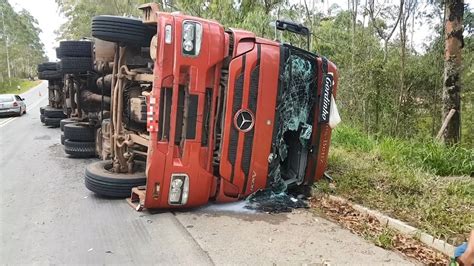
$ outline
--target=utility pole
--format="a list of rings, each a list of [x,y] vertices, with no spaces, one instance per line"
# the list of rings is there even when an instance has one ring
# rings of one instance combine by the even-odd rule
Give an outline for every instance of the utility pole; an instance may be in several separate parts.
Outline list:
[[[3,34],[3,35],[5,39],[5,45],[7,61],[7,66],[9,83],[11,86],[11,75],[10,62],[8,44],[8,37],[6,33],[5,20],[3,8],[2,8],[1,12],[2,16]]]

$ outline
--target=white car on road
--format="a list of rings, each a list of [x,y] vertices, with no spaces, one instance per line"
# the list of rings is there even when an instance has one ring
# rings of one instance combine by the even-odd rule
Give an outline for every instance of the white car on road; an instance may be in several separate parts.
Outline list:
[[[18,95],[10,94],[0,94],[0,114],[1,116],[8,115],[16,115],[21,116],[21,115],[26,113],[26,105],[24,101],[24,98],[22,98]]]

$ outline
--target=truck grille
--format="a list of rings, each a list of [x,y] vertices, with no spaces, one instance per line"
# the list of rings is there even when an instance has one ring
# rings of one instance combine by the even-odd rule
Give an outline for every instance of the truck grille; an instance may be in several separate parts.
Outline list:
[[[232,119],[234,119],[238,112],[242,112],[242,108],[248,110],[253,116],[253,123],[255,123],[257,116],[257,108],[260,73],[260,56],[261,48],[260,44],[257,44],[257,62],[250,72],[250,75],[245,76],[247,60],[245,53],[242,57],[242,72],[237,77],[233,90],[232,115]],[[232,167],[230,178],[230,182],[233,183],[235,172],[242,170],[244,177],[242,188],[242,193],[245,193],[247,186],[250,173],[252,157],[252,151],[254,147],[254,139],[255,129],[253,126],[250,130],[242,132],[237,129],[234,125],[234,121],[229,121],[226,123],[231,124],[228,148],[228,160]],[[243,149],[238,149],[239,138],[243,136]],[[249,79],[249,88],[244,88],[245,79]],[[237,158],[241,158],[239,165],[236,165]]]

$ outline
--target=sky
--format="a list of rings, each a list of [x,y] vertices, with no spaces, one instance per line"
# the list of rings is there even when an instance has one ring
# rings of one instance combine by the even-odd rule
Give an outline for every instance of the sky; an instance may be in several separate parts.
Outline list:
[[[57,4],[54,0],[8,0],[15,10],[18,11],[25,8],[28,11],[37,19],[42,32],[40,35],[41,40],[45,46],[47,57],[52,61],[56,61],[55,48],[59,44],[57,44],[55,31],[59,29],[60,25],[66,21],[66,18],[59,12]],[[429,25],[425,24],[418,24],[415,28],[414,40],[415,48],[420,52],[422,45],[433,32]],[[316,9],[326,9],[333,4],[337,4],[343,8],[347,8],[347,0],[328,0],[324,1],[316,0],[306,0],[309,5],[314,1]],[[465,3],[468,3],[472,8],[474,5],[474,0],[465,0]],[[289,0],[293,2],[303,2],[300,0]],[[385,0],[388,1],[395,1],[393,0]]]
[[[13,7],[17,11],[24,9],[28,11],[38,20],[39,26],[42,31],[40,34],[40,38],[43,43],[45,47],[46,53],[50,61],[56,61],[55,49],[58,45],[56,39],[56,35],[54,32],[59,29],[60,25],[66,21],[66,18],[59,13],[58,7],[54,0],[7,0]]]

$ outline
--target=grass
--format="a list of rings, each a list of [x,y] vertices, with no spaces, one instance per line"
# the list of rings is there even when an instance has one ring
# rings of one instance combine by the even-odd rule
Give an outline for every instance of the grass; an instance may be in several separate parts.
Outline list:
[[[0,82],[0,94],[20,94],[25,92],[31,88],[41,83],[41,80],[36,80],[32,81],[25,79],[13,79],[11,82],[11,86],[8,81],[2,82]]]
[[[356,129],[347,127],[336,128],[332,138],[332,144],[337,147],[341,147],[349,151],[355,151],[371,153],[376,153],[386,162],[394,166],[403,165],[412,168],[419,168],[430,173],[443,176],[452,175],[472,175],[474,172],[474,148],[469,149],[458,146],[447,147],[440,143],[430,140],[403,140],[392,138],[381,138],[377,140],[369,136],[363,134]]]
[[[457,147],[448,147],[429,141],[405,141],[397,139],[385,138],[377,140],[367,136],[352,128],[340,127],[335,130],[329,160],[329,173],[335,180],[335,186],[329,186],[323,183],[317,184],[319,190],[340,195],[355,202],[381,211],[421,229],[430,234],[453,243],[460,243],[474,226],[474,178],[469,176],[474,172],[474,151]],[[387,245],[385,239],[379,239],[381,245]]]

